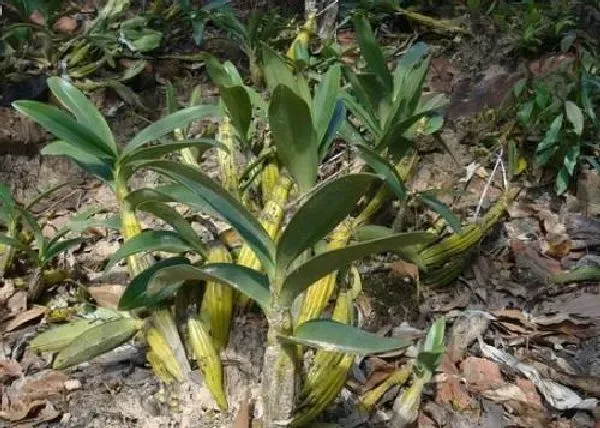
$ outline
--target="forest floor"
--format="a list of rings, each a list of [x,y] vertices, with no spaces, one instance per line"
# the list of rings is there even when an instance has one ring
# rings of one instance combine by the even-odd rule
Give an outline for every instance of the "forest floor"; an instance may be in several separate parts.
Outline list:
[[[582,170],[565,196],[555,196],[553,176],[535,172],[521,174],[511,185],[522,188],[518,197],[490,234],[471,253],[469,263],[457,281],[441,289],[418,286],[414,268],[393,256],[377,256],[360,264],[364,294],[356,303],[363,328],[384,335],[404,324],[425,330],[439,315],[448,320],[447,351],[439,369],[422,396],[418,427],[600,427],[600,295],[598,282],[553,284],[548,277],[576,266],[600,265],[600,176],[594,170]],[[0,377],[1,393],[0,426],[129,427],[248,427],[251,416],[260,417],[260,372],[266,324],[258,312],[236,313],[231,341],[223,357],[230,408],[228,413],[219,412],[203,385],[185,384],[163,391],[145,360],[145,350],[130,343],[77,367],[59,372],[51,369],[51,356],[32,353],[26,343],[38,332],[83,303],[115,308],[127,281],[124,266],[105,274],[102,266],[120,244],[118,234],[99,228],[92,238],[59,261],[74,272],[71,279],[48,290],[40,301],[29,302],[20,276],[4,278],[0,291]],[[489,16],[483,16],[471,35],[433,31],[427,26],[414,25],[413,32],[391,33],[387,43],[401,50],[417,37],[430,45],[434,57],[425,87],[430,91],[447,93],[451,100],[440,140],[424,138],[419,144],[421,161],[408,187],[416,191],[437,188],[460,189],[460,196],[441,197],[464,222],[475,221],[477,209],[485,212],[501,196],[504,186],[501,168],[494,168],[501,153],[488,140],[500,138],[503,111],[507,111],[515,82],[528,75],[542,76],[573,63],[573,55],[557,51],[520,55],[515,52],[513,35],[504,33]],[[98,206],[116,213],[116,201],[108,190],[64,158],[42,157],[38,152],[50,137],[7,105],[0,110],[0,178],[20,201],[29,201],[45,189],[62,182],[74,182],[34,208],[47,221],[48,231],[62,226],[75,212]],[[126,140],[149,122],[165,114],[164,83],[172,81],[181,100],[187,100],[191,87],[202,85],[204,101],[217,95],[199,64],[174,59],[152,60],[132,88],[145,108],[131,106],[109,89],[97,89],[90,94],[121,142]],[[379,355],[358,359],[338,400],[324,414],[322,420],[340,427],[387,427],[393,401],[401,387],[391,387],[370,414],[359,409],[357,398],[385,380],[398,367],[398,355]],[[408,228],[431,222],[423,213],[409,211],[404,218]],[[135,186],[156,184],[158,177],[148,174],[135,178]],[[389,225],[396,213],[392,207],[379,214],[378,223]],[[214,156],[209,150],[203,166],[214,175]],[[155,220],[143,217],[143,227],[153,227]],[[465,16],[453,16],[456,22],[469,22]]]

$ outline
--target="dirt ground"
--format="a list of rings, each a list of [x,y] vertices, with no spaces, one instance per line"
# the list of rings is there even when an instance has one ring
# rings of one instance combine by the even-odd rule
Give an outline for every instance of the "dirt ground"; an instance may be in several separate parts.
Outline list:
[[[402,262],[391,256],[376,256],[360,265],[365,295],[356,304],[362,326],[380,334],[388,333],[406,323],[423,330],[438,316],[445,316],[451,325],[447,355],[439,373],[425,391],[418,426],[479,427],[599,427],[600,413],[593,397],[600,398],[599,284],[556,285],[548,282],[548,274],[582,263],[598,264],[600,241],[600,180],[596,174],[584,173],[578,179],[577,192],[559,200],[551,188],[522,179],[523,190],[505,218],[476,249],[459,280],[444,289],[432,289],[414,280]],[[14,280],[6,279],[0,289],[1,350],[2,416],[0,427],[239,427],[251,401],[253,417],[261,417],[259,379],[266,324],[258,313],[237,314],[230,344],[223,356],[230,407],[226,415],[219,412],[202,383],[161,387],[145,360],[145,350],[131,343],[73,369],[57,372],[50,369],[51,355],[36,355],[26,348],[27,340],[44,327],[44,309],[28,303]],[[427,84],[429,90],[447,93],[452,99],[442,137],[445,147],[433,139],[420,142],[421,162],[410,185],[413,190],[461,186],[467,191],[461,197],[444,199],[462,219],[472,219],[494,165],[496,153],[477,151],[483,137],[497,131],[496,121],[477,118],[486,109],[501,108],[510,96],[513,84],[526,74],[570,58],[539,58],[515,60],[510,54],[510,36],[489,30],[473,37],[457,36],[450,44],[446,37],[427,36],[435,54]],[[0,109],[0,147],[0,182],[7,184],[19,201],[27,201],[58,182],[74,182],[37,211],[45,213],[56,227],[78,210],[98,205],[113,211],[117,208],[110,192],[67,160],[38,154],[49,136],[7,106]],[[124,103],[107,89],[92,94],[121,142],[164,111],[164,94],[158,81],[174,80],[178,94],[185,100],[189,88],[208,81],[204,73],[159,60],[139,94],[149,110],[142,112]],[[97,274],[120,242],[114,233],[102,232],[97,238],[60,261],[80,274],[73,281],[51,289],[42,303],[59,309],[79,300],[77,289],[85,288],[98,304],[111,302],[126,283],[123,271]],[[357,359],[348,383],[337,402],[324,415],[324,420],[345,427],[387,427],[389,408],[399,388],[392,388],[378,404],[379,411],[366,415],[357,410],[356,400],[395,365],[392,355]],[[481,338],[536,370],[543,383],[536,379],[480,344]],[[502,193],[501,174],[495,175],[481,205],[487,210]],[[423,213],[409,209],[405,216],[406,227],[417,229]],[[137,176],[135,186],[156,184],[156,175]],[[569,250],[553,254],[559,239],[569,239]],[[383,225],[396,215],[393,206],[379,218]],[[464,181],[471,165],[476,165],[476,173]],[[214,162],[208,153],[206,166],[208,172]],[[144,227],[152,226],[152,219],[144,219]],[[214,96],[207,88],[206,98]]]

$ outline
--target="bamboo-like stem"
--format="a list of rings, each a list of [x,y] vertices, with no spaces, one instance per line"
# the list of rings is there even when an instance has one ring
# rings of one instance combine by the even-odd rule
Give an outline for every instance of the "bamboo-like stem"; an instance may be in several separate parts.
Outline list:
[[[384,183],[359,215],[354,218],[350,218],[336,227],[327,246],[327,251],[343,248],[348,244],[354,230],[367,222],[374,215],[378,212],[381,208],[393,195],[393,194]],[[312,319],[318,318],[326,307],[334,291],[337,277],[337,270],[317,281],[308,288],[304,295],[302,305],[295,324],[299,325]],[[396,168],[401,178],[405,181],[411,175],[415,168],[418,160],[418,155],[413,151],[403,158],[398,164]]]
[[[282,281],[276,281],[272,284],[274,292],[271,311],[268,315],[269,325],[267,337],[267,344],[264,354],[262,376],[262,393],[264,402],[263,421],[263,428],[275,428],[288,423],[291,419],[294,408],[296,392],[298,388],[297,374],[299,373],[296,355],[297,346],[279,340],[278,335],[290,335],[292,331],[292,318],[290,310],[279,306],[277,297],[281,288]]]
[[[125,180],[120,179],[119,171],[117,167],[116,176],[115,191],[119,208],[121,228],[121,234],[124,240],[126,241],[141,233],[142,230],[141,225],[135,213],[126,198],[129,193],[129,188]],[[138,254],[127,257],[129,271],[133,278],[148,268],[151,264],[147,256],[141,254]]]

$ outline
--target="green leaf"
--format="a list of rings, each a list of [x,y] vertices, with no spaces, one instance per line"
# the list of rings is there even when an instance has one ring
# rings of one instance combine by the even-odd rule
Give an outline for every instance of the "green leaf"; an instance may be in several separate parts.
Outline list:
[[[298,185],[302,194],[308,192],[316,183],[318,168],[318,146],[309,108],[302,98],[296,94],[288,86],[280,85],[274,91],[269,108],[269,123],[277,151],[277,155],[282,164],[286,167]]]
[[[97,177],[106,182],[109,182],[113,180],[113,161],[103,160],[89,153],[83,149],[77,146],[74,146],[62,140],[57,140],[45,146],[40,153],[43,155],[66,156],[75,162],[80,167],[87,172]]]
[[[207,53],[202,54],[206,68],[207,73],[212,82],[218,87],[239,86],[243,86],[243,81],[234,65],[228,61],[222,64],[212,55]]]
[[[233,86],[229,87],[221,87],[220,90],[221,97],[228,111],[232,124],[238,133],[243,143],[247,144],[248,137],[252,116],[252,106],[248,92],[241,86]]]
[[[217,147],[224,150],[227,150],[225,146],[213,139],[205,138],[201,138],[196,140],[172,141],[167,141],[151,146],[138,148],[122,158],[121,165],[134,162],[139,162],[149,160],[156,160],[167,154],[191,147],[195,149],[200,154],[209,149]],[[135,167],[138,168],[143,167],[143,165],[139,165]]]
[[[419,112],[417,109],[423,90],[423,84],[429,68],[429,61],[428,48],[426,44],[422,42],[418,42],[410,48],[406,54],[400,60],[394,72],[393,105],[389,112],[385,118],[385,129],[388,130],[397,122],[405,120]],[[431,106],[436,110],[440,106]]]
[[[329,152],[331,145],[335,138],[337,133],[346,121],[346,108],[341,98],[338,98],[335,104],[333,114],[329,123],[325,134],[320,142],[319,149],[319,162],[323,161]]]
[[[237,264],[231,263],[210,263],[198,267],[190,265],[180,265],[168,267],[157,271],[151,280],[148,289],[148,294],[157,293],[166,285],[170,287],[171,292],[175,292],[177,288],[170,286],[175,282],[180,284],[184,281],[196,280],[199,281],[214,281],[231,287],[242,293],[257,302],[265,311],[268,309],[270,297],[268,280],[267,276],[259,272]]]
[[[284,85],[292,89],[296,89],[296,81],[292,71],[283,57],[279,55],[276,51],[264,44],[262,49],[263,67],[265,79],[269,93],[273,95],[276,88],[280,85]]]
[[[100,323],[97,319],[77,319],[68,323],[52,327],[38,335],[28,344],[28,349],[40,352],[58,352],[70,344],[79,336]],[[118,314],[114,316],[119,317]]]
[[[83,151],[102,160],[113,160],[115,156],[107,147],[105,143],[88,127],[75,121],[72,116],[57,108],[35,101],[16,101],[12,104],[18,111],[26,115],[32,119],[54,135],[75,149]]]
[[[551,158],[557,148],[557,144],[559,140],[560,132],[562,128],[563,118],[563,114],[561,113],[555,118],[546,132],[542,141],[538,145],[536,152],[536,161],[540,166],[544,166]]]
[[[517,112],[517,118],[523,126],[524,125],[528,125],[533,111],[534,105],[535,104],[533,100],[530,100],[520,106]]]
[[[359,155],[374,171],[383,177],[385,182],[401,201],[406,199],[406,189],[402,180],[394,166],[376,152],[365,145],[355,145]]]
[[[174,232],[168,231],[158,231],[151,230],[144,231],[124,242],[122,246],[112,255],[106,267],[107,271],[120,260],[127,257],[141,252],[160,251],[176,253],[180,253],[188,251],[193,251],[193,249],[187,241]]]
[[[348,109],[361,123],[367,130],[371,134],[372,138],[376,140],[380,138],[381,132],[376,118],[361,105],[353,96],[346,92],[344,92],[341,97],[344,103]]]
[[[285,280],[283,288],[283,296],[286,302],[290,303],[313,283],[334,270],[342,269],[354,261],[375,253],[389,251],[405,255],[408,259],[413,257],[416,247],[423,247],[433,242],[438,238],[435,234],[419,232],[395,234],[387,237],[346,246],[337,250],[326,251],[312,258],[292,271]]]
[[[444,343],[445,323],[445,319],[442,317],[435,322],[430,328],[425,340],[421,347],[417,357],[417,364],[421,370],[426,370],[433,374],[436,371],[445,351]]]
[[[273,267],[274,259],[274,244],[256,218],[238,201],[220,186],[200,171],[193,167],[166,160],[159,160],[146,163],[146,168],[156,171],[187,187],[193,194],[194,198],[191,202],[206,203],[223,218],[230,223],[253,249],[261,261],[264,269],[268,272]]]
[[[570,176],[572,176],[574,172],[575,167],[577,164],[580,154],[580,148],[579,144],[573,144],[569,149],[565,155],[563,163],[567,170]]]
[[[157,262],[136,276],[131,282],[125,290],[119,302],[119,310],[132,310],[143,306],[150,307],[157,305],[173,295],[166,287],[163,291],[156,293],[148,293],[147,289],[149,284],[155,273],[167,267],[178,265],[182,265],[189,264],[189,260],[184,257],[172,257]]]
[[[575,134],[579,136],[582,134],[584,125],[584,117],[582,112],[580,108],[574,102],[570,101],[565,101],[565,107],[567,119],[570,121],[574,129]]]
[[[354,238],[360,242],[376,239],[385,238],[394,235],[396,232],[391,228],[383,226],[375,225],[366,225],[360,227],[353,232]]]
[[[374,181],[380,179],[375,174],[357,173],[343,176],[326,182],[316,188],[310,195],[291,220],[278,241],[276,261],[279,269],[285,270],[300,253],[314,245],[323,238],[349,214],[356,206],[360,199]]]
[[[162,202],[150,201],[140,203],[137,207],[138,209],[149,213],[161,219],[171,226],[178,234],[180,238],[186,241],[200,254],[204,257],[206,257],[208,252],[206,246],[194,229],[182,215],[178,211]]]
[[[24,250],[28,248],[28,245],[16,239],[15,239],[3,234],[0,234],[0,244],[1,244],[13,247],[16,249],[20,250]]]
[[[48,79],[48,86],[59,101],[74,115],[78,122],[94,132],[105,145],[108,150],[116,157],[118,154],[118,149],[112,133],[106,121],[102,115],[87,97],[78,89],[65,79],[54,76]]]
[[[306,346],[314,347],[331,352],[338,352],[350,354],[367,354],[388,352],[410,346],[415,338],[411,336],[390,338],[378,336],[374,334],[363,331],[349,325],[328,320],[314,320],[302,324],[296,330],[293,336],[280,336],[280,339]]]
[[[199,105],[186,108],[171,114],[153,123],[138,133],[134,138],[129,141],[123,150],[123,156],[127,155],[148,142],[155,141],[166,135],[176,129],[183,128],[193,121],[210,116],[215,116],[219,113],[217,106],[211,105]]]
[[[175,90],[173,84],[169,81],[167,81],[165,86],[166,100],[167,113],[170,114],[174,113],[179,110],[179,105],[176,96]]]
[[[388,148],[397,152],[406,152],[406,150],[414,145],[412,141],[405,137],[404,134],[415,124],[424,117],[427,117],[431,114],[428,112],[420,112],[422,113],[417,113],[405,120],[392,123],[389,128],[385,128],[377,145],[377,150],[383,150]]]
[[[333,65],[322,77],[322,79],[315,89],[315,95],[312,107],[314,118],[315,128],[317,141],[321,144],[328,130],[336,106],[336,102],[340,89],[341,69],[339,65]]]
[[[361,54],[365,59],[368,69],[377,76],[377,78],[384,86],[389,93],[393,88],[393,83],[392,76],[388,69],[380,47],[371,29],[370,23],[366,17],[362,15],[355,15],[353,21],[357,39]]]
[[[138,319],[130,318],[121,318],[114,320],[110,320],[88,329],[74,340],[57,355],[53,365],[53,369],[63,369],[67,367],[82,363],[113,349],[129,339],[141,328],[143,321]]]
[[[462,229],[460,219],[454,215],[447,205],[438,200],[435,196],[427,192],[417,194],[417,197],[431,209],[439,214],[448,224],[452,228],[455,233],[461,233]]]
[[[198,212],[211,215],[220,218],[220,214],[211,207],[206,200],[202,199],[194,192],[182,184],[173,183],[166,185],[160,186],[153,189],[140,189],[130,192],[126,198],[133,210],[140,204],[148,201],[163,202],[163,203],[176,202],[184,204]]]
[[[16,210],[23,219],[24,224],[31,230],[34,236],[35,241],[38,246],[40,255],[44,253],[48,242],[46,238],[43,233],[40,225],[30,212],[26,210],[20,206],[16,206]]]
[[[55,257],[59,254],[70,249],[71,248],[86,241],[82,238],[73,238],[71,239],[67,239],[56,242],[52,245],[48,245],[48,247],[45,251],[45,253],[41,255],[41,261],[43,265],[48,263]]]

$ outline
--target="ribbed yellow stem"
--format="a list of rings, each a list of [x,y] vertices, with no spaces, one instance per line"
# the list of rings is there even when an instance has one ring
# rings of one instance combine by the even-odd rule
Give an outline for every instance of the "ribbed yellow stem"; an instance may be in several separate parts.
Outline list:
[[[215,348],[219,350],[225,347],[228,340],[230,330],[233,308],[233,289],[223,284],[212,281],[207,281],[205,290],[201,306],[201,312],[203,319],[205,319],[210,327]],[[216,245],[209,250],[207,261],[209,263],[231,263],[233,259],[225,247],[221,245]]]
[[[239,179],[234,157],[235,151],[235,131],[230,119],[225,115],[223,115],[219,124],[218,133],[218,141],[224,145],[228,150],[217,149],[217,159],[220,171],[220,175],[222,186],[236,198],[240,200],[239,185]]]
[[[275,239],[282,227],[285,216],[285,207],[293,181],[287,177],[281,175],[271,193],[271,199],[265,205],[259,216],[259,221],[270,237]],[[238,256],[237,263],[243,266],[256,270],[261,270],[262,266],[260,261],[250,246],[245,243],[242,247]],[[240,305],[246,305],[249,299],[244,295],[239,295],[239,301]]]
[[[310,369],[307,375],[301,395],[301,403],[297,410],[292,426],[303,426],[323,411],[335,398],[339,393],[346,381],[347,375],[355,356],[341,353],[319,350],[316,354]],[[352,301],[351,292],[341,290],[337,298],[332,318],[335,322],[350,323],[352,318]]]
[[[305,293],[300,311],[297,320],[297,326],[312,319],[319,317],[327,305],[332,294],[333,294],[337,277],[337,270],[312,284]],[[335,228],[327,247],[327,251],[343,248],[347,245],[353,231],[354,221],[351,219],[342,223]]]
[[[384,381],[376,387],[363,394],[360,398],[360,405],[364,410],[369,412],[373,410],[380,399],[391,387],[398,385],[403,385],[408,379],[412,371],[412,364],[408,364],[394,372]]]
[[[441,241],[426,248],[419,253],[417,261],[421,269],[426,271],[433,268],[438,267],[458,256],[463,254],[470,249],[480,241],[499,220],[519,191],[515,189],[509,189],[503,195],[489,211],[482,217],[480,222],[463,227],[462,233],[454,233]]]
[[[194,356],[203,375],[207,387],[211,392],[217,404],[222,411],[226,411],[228,406],[223,386],[223,369],[217,350],[215,349],[207,327],[202,320],[195,318],[189,318],[187,327],[189,339]]]
[[[262,195],[263,205],[267,205],[268,201],[272,199],[272,194],[277,183],[279,179],[280,174],[279,167],[276,162],[267,162],[264,166],[261,172],[261,191]]]

